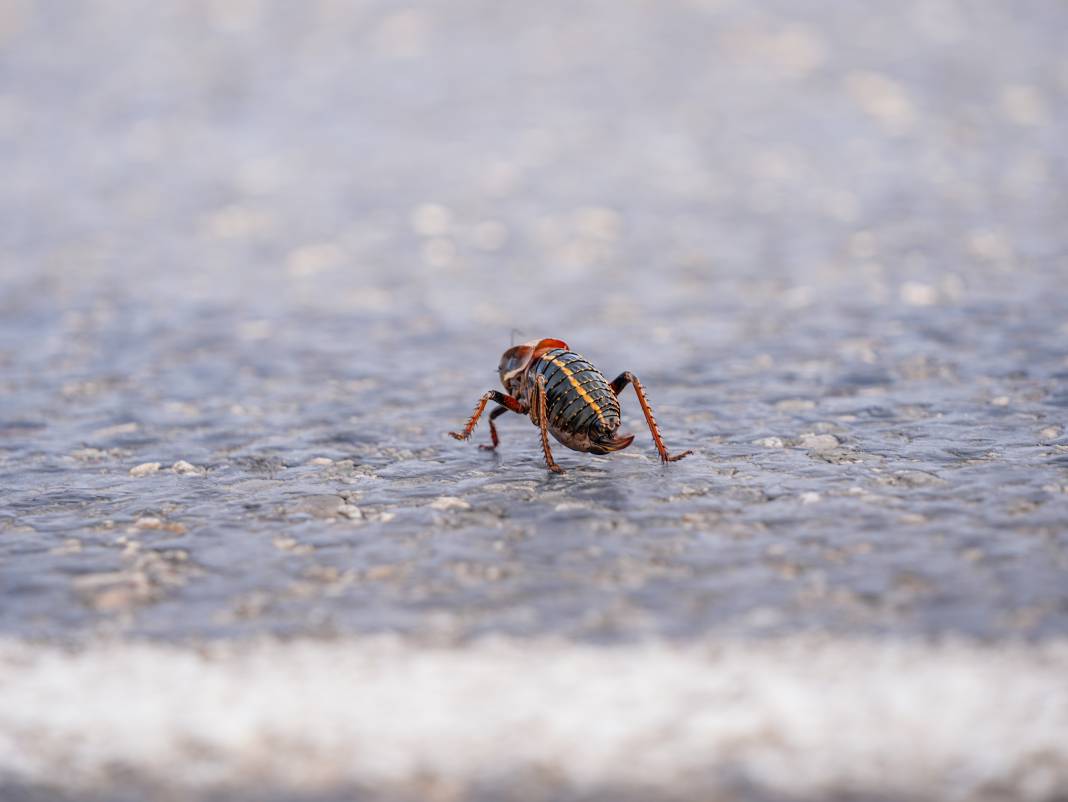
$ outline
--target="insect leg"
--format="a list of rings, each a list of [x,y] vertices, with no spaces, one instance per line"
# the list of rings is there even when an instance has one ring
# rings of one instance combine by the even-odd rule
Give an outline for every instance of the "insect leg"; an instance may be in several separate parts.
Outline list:
[[[522,414],[528,411],[518,399],[495,390],[490,390],[482,395],[472,415],[468,420],[461,432],[449,432],[450,436],[458,440],[465,440],[469,438],[487,404],[491,400],[515,412]]]
[[[496,428],[493,420],[509,410],[507,407],[499,406],[489,414],[489,423],[492,445],[480,444],[479,448],[483,450],[495,450],[499,444],[499,440]]]
[[[537,378],[536,391],[536,402],[538,406],[538,422],[543,452],[549,470],[562,475],[565,471],[555,461],[551,452],[548,439],[547,406],[546,380],[544,376],[539,374]]]
[[[629,384],[633,384],[635,392],[637,396],[661,459],[665,463],[679,460],[693,452],[688,450],[675,455],[669,455],[642,386],[638,378],[626,370],[610,383],[611,388],[617,396]]]

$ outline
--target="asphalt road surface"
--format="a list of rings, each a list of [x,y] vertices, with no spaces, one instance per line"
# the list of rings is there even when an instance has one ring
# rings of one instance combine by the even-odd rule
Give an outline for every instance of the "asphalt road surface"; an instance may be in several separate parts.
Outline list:
[[[131,800],[148,789],[175,799],[579,799],[1068,798],[1068,558],[1068,9],[1058,3],[634,2],[555,3],[119,2],[0,2],[0,790],[13,798]],[[555,448],[565,476],[548,474],[530,420],[504,416],[497,454],[448,438],[496,380],[497,359],[515,338],[561,337],[611,377],[628,369],[643,379],[670,449],[697,453],[661,466],[632,393],[623,393],[624,427],[638,436],[629,450],[603,458]]]

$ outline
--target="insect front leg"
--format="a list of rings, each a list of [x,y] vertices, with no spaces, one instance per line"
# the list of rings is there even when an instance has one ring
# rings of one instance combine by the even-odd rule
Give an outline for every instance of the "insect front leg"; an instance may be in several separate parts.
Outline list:
[[[538,421],[543,452],[548,467],[553,473],[562,474],[566,472],[555,461],[551,452],[548,439],[546,379],[543,375],[538,375],[536,387],[536,398]]]
[[[482,444],[478,445],[481,450],[495,450],[499,444],[499,440],[496,428],[493,420],[509,410],[507,407],[499,406],[489,414],[489,425],[492,444],[490,445]]]
[[[461,432],[449,432],[450,436],[458,440],[465,440],[469,438],[485,408],[488,402],[492,400],[504,407],[518,413],[523,414],[528,411],[526,406],[516,398],[494,390],[490,390],[482,395],[472,415],[468,420]]]
[[[626,370],[610,383],[611,388],[617,396],[629,384],[633,384],[634,389],[650,430],[661,459],[665,463],[679,460],[693,453],[689,450],[671,456],[667,450],[642,386],[638,378]]]

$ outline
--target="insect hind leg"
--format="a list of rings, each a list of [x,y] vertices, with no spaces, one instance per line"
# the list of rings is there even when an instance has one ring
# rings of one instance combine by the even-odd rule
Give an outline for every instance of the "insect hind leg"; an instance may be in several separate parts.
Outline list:
[[[690,449],[674,455],[669,454],[655,419],[641,383],[635,375],[628,371],[624,371],[609,385],[617,397],[628,384],[632,384],[638,399],[660,457],[664,463],[677,461],[693,453]]]

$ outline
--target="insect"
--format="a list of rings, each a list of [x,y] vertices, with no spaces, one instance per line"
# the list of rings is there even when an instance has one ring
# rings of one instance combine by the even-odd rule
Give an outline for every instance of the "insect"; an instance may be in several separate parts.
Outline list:
[[[462,431],[448,433],[456,440],[468,440],[490,400],[500,405],[489,414],[491,445],[480,445],[481,449],[494,450],[500,444],[494,420],[507,411],[528,415],[533,424],[539,427],[543,453],[549,470],[559,474],[565,472],[554,460],[549,443],[548,434],[570,449],[602,455],[622,450],[632,443],[634,434],[620,435],[621,415],[618,394],[629,384],[633,386],[661,459],[665,463],[679,460],[693,452],[687,451],[672,455],[668,452],[640,381],[628,370],[609,383],[597,368],[558,339],[543,339],[512,347],[501,356],[498,371],[506,393],[491,389],[483,394]]]

